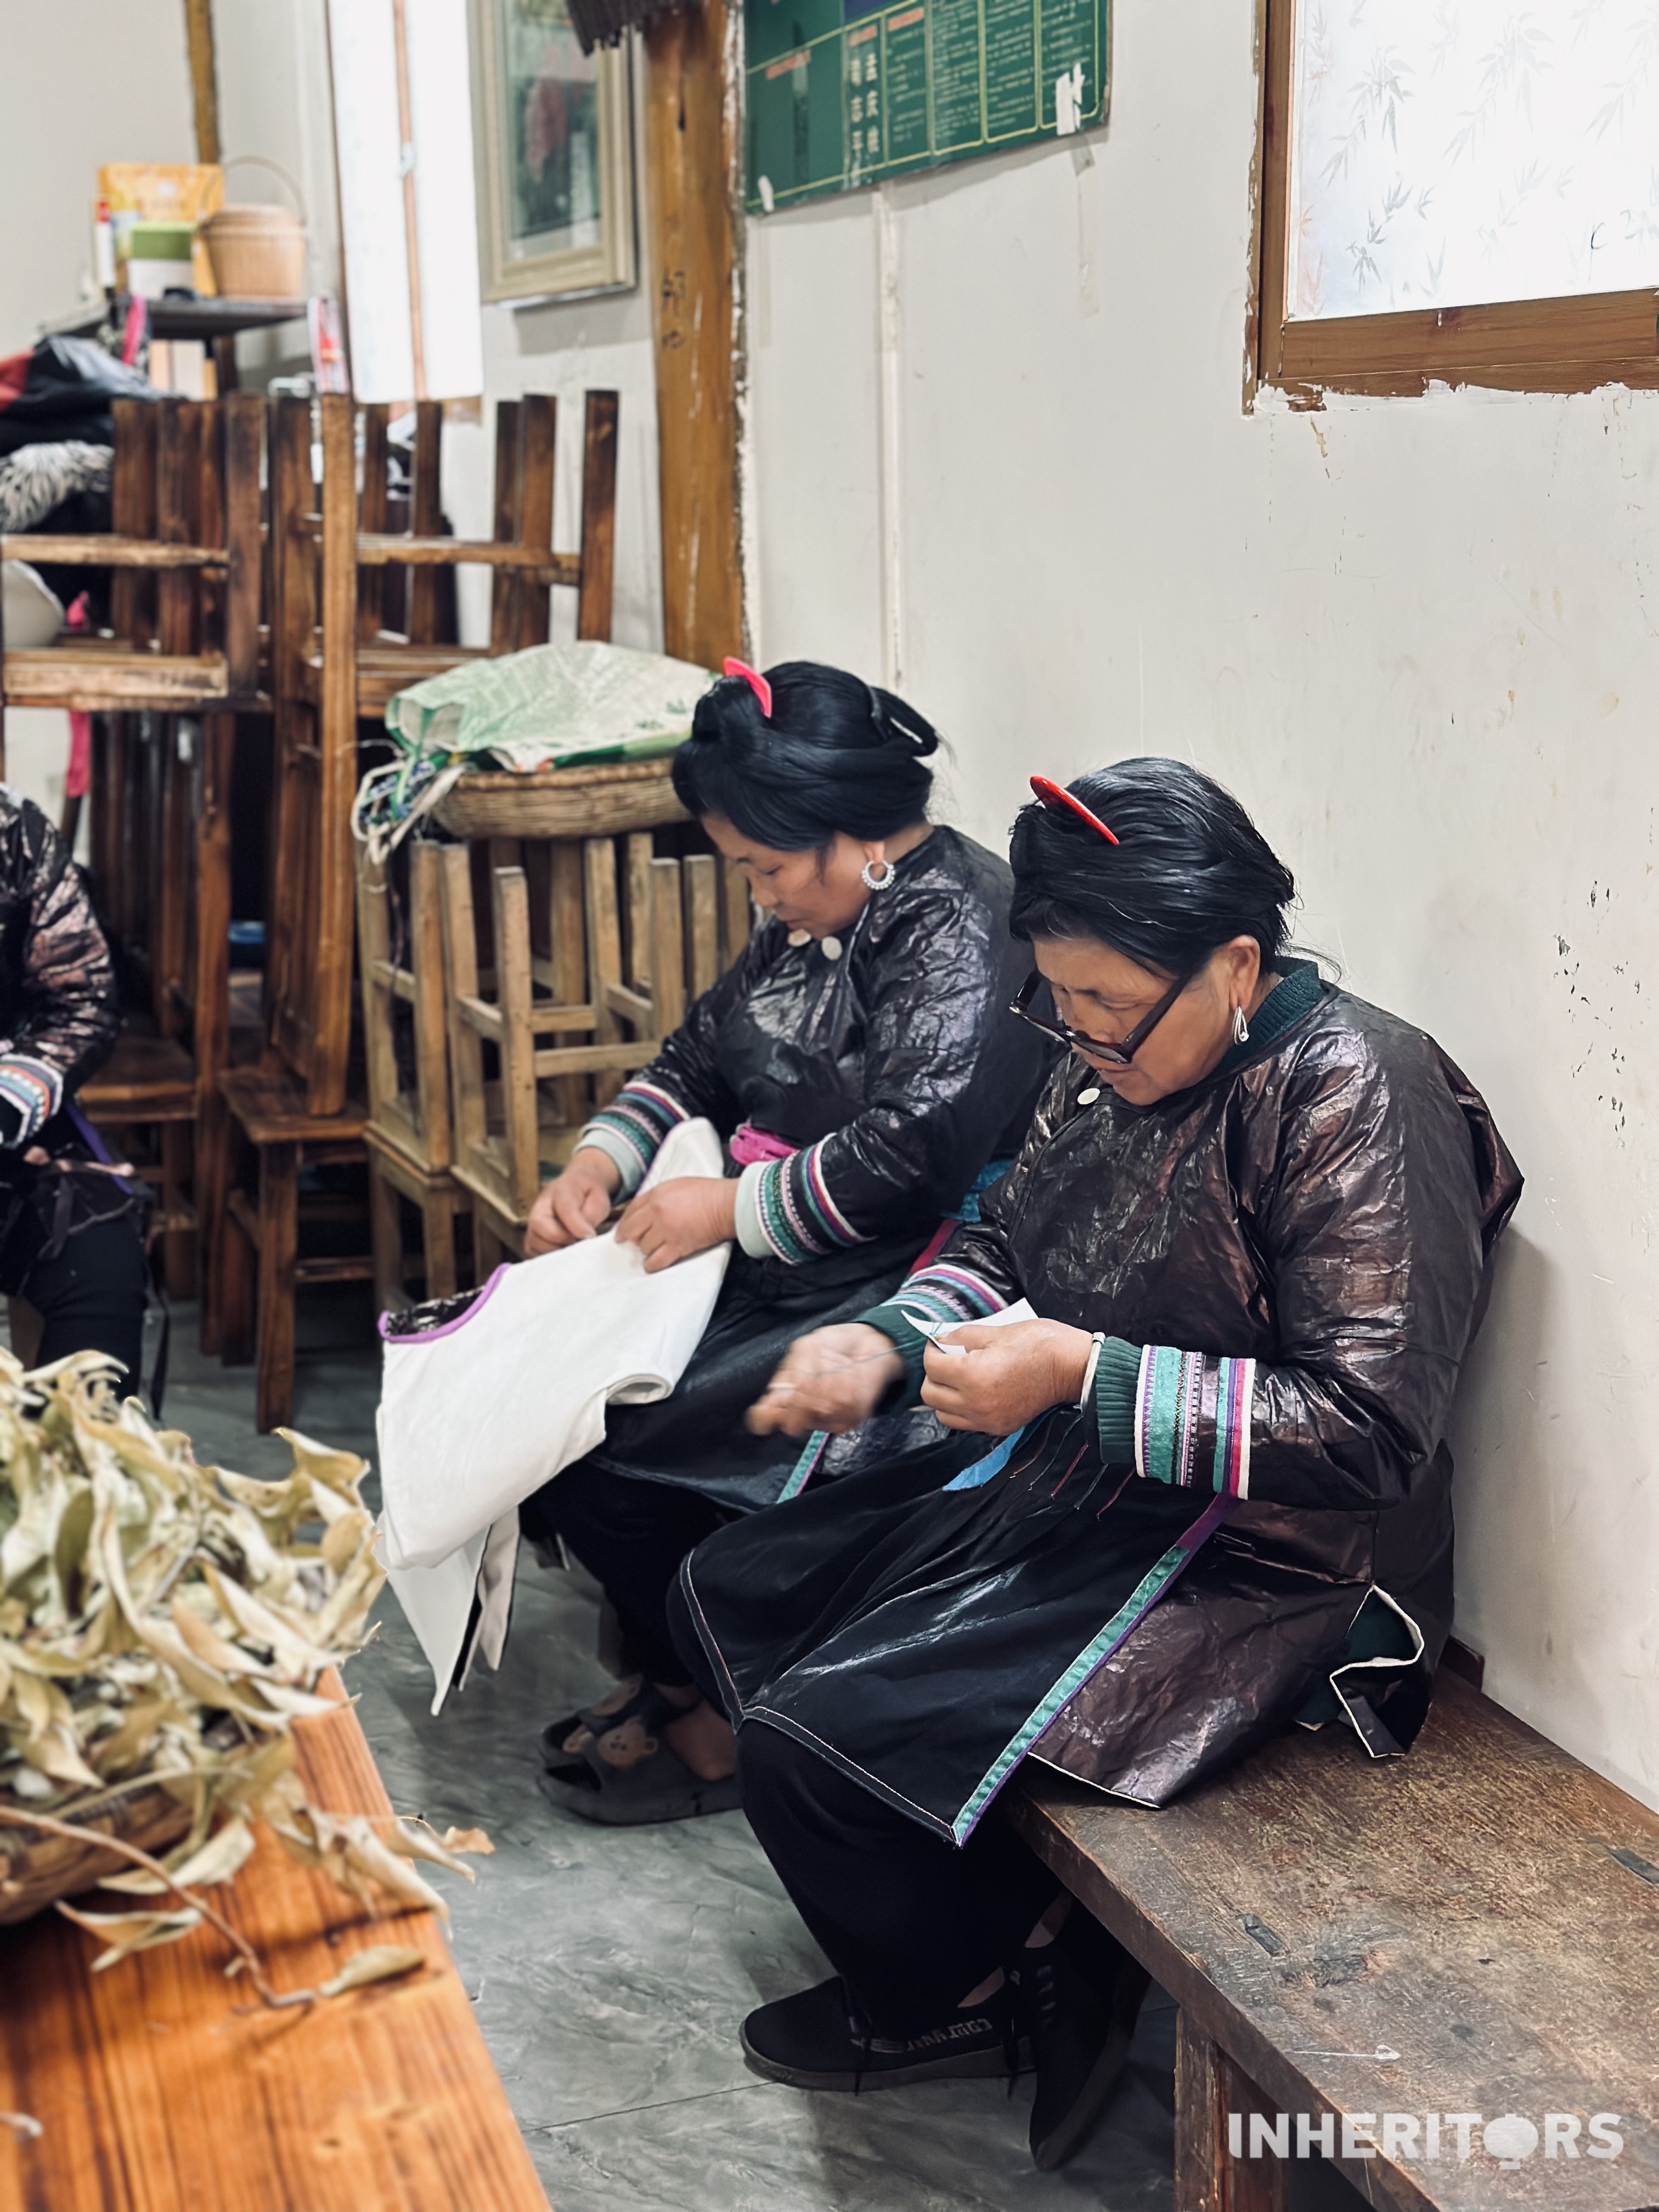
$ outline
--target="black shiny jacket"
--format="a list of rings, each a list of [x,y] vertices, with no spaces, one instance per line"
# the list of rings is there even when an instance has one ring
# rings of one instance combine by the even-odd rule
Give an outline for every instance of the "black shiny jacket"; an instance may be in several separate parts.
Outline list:
[[[1029,964],[1029,952],[1008,936],[1012,879],[1006,863],[957,831],[942,826],[900,860],[891,886],[872,895],[836,961],[816,942],[792,947],[780,922],[766,921],[727,974],[698,1000],[640,1079],[659,1085],[727,1139],[744,1120],[799,1148],[828,1138],[819,1164],[835,1206],[864,1240],[932,1231],[991,1158],[1018,1150],[1051,1057],[1042,1036],[1005,1011]]]
[[[66,1094],[71,1092],[107,1060],[120,1027],[112,955],[65,844],[38,807],[0,784],[0,1050],[15,1050],[59,1069]]]
[[[1493,1248],[1520,1195],[1521,1178],[1481,1097],[1429,1036],[1342,991],[1329,989],[1309,1014],[1225,1073],[1146,1109],[1124,1104],[1106,1087],[1096,1104],[1078,1103],[1090,1075],[1073,1056],[1055,1070],[1017,1165],[942,1255],[1047,1316],[1130,1340],[1256,1360],[1247,1497],[1179,1584],[1037,1741],[1036,1755],[1087,1779],[1154,1803],[1282,1723],[1338,1656],[1364,1590],[1380,1584],[1423,1633],[1422,1672],[1432,1672],[1450,1624],[1452,1533],[1447,1421],[1460,1366],[1484,1310]]]

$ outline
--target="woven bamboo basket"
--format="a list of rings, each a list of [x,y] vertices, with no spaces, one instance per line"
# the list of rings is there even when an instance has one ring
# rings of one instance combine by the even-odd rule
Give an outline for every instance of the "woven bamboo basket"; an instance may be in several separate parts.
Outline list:
[[[131,1863],[117,1853],[46,1834],[36,1833],[0,1824],[0,1925],[27,1919],[57,1902],[95,1887],[106,1876],[131,1870]],[[97,1831],[153,1855],[164,1852],[189,1832],[193,1778],[178,1777],[178,1791],[151,1777],[142,1777],[116,1789],[91,1793],[52,1808],[52,1818]],[[0,1805],[27,1815],[32,1808],[0,1788]]]

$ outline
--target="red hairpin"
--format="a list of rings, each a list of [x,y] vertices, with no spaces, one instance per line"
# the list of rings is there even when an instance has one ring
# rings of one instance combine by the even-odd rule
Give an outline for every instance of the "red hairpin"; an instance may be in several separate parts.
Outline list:
[[[771,687],[763,675],[738,659],[726,657],[723,665],[723,676],[726,678],[739,678],[750,685],[760,704],[763,716],[770,720],[773,707]]]
[[[1120,842],[1114,832],[1085,805],[1071,793],[1047,777],[1033,776],[1030,779],[1031,789],[1041,802],[1050,808],[1062,808],[1074,813],[1115,847]]]

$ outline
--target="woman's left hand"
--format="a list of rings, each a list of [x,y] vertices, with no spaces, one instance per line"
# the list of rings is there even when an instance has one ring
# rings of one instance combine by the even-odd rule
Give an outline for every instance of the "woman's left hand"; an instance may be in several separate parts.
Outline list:
[[[1035,1319],[1001,1326],[965,1325],[947,1331],[946,1341],[966,1348],[957,1354],[930,1343],[926,1354],[922,1401],[949,1427],[1004,1437],[1056,1404],[1078,1402],[1093,1340],[1088,1332],[1052,1321]]]
[[[684,1259],[734,1237],[736,1182],[710,1177],[685,1177],[669,1180],[635,1198],[625,1209],[615,1231],[618,1243],[637,1243],[644,1255],[646,1273],[659,1273]]]

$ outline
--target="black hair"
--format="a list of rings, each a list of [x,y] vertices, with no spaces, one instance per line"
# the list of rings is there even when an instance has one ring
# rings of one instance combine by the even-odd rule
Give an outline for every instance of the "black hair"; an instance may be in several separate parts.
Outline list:
[[[674,755],[672,780],[681,803],[695,816],[724,816],[742,835],[780,851],[821,850],[841,832],[857,839],[883,838],[925,818],[933,773],[923,763],[939,744],[933,726],[899,697],[841,669],[796,660],[769,670],[773,709],[769,718],[747,679],[733,676],[719,681],[696,707],[691,738]]]
[[[1016,938],[1097,939],[1150,971],[1173,979],[1190,974],[1218,946],[1237,937],[1255,937],[1267,973],[1286,945],[1285,908],[1296,896],[1293,879],[1234,796],[1198,769],[1172,759],[1149,757],[1125,761],[1075,780],[1068,787],[1121,841],[1115,847],[1075,813],[1035,802],[1023,808],[1013,827],[1010,857],[1016,883],[1009,924]]]

